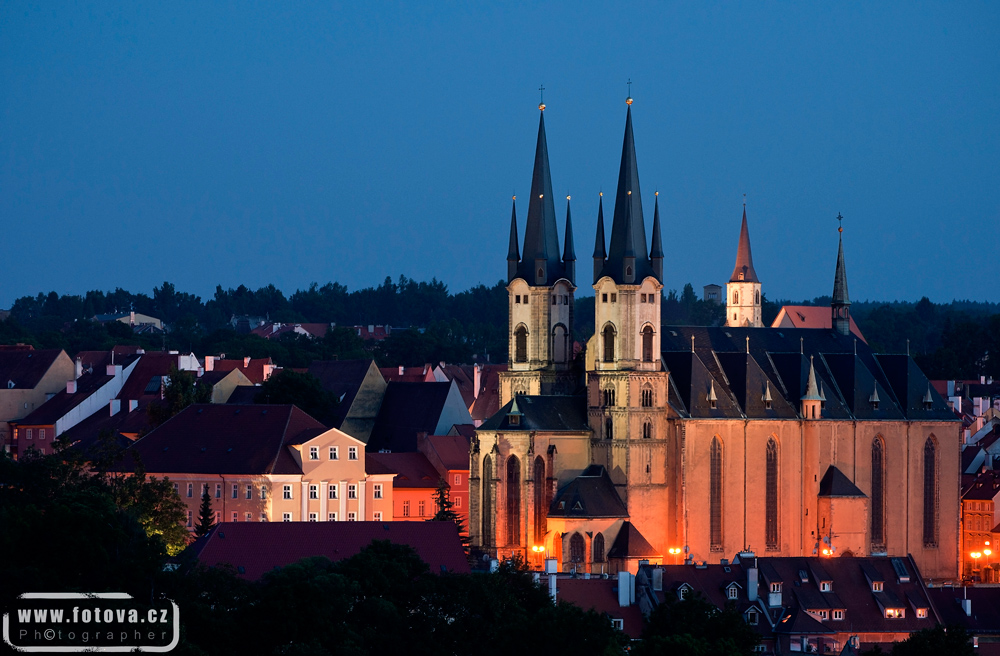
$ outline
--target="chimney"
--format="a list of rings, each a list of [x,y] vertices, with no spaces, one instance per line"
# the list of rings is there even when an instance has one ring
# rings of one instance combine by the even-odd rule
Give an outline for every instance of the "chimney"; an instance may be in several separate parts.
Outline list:
[[[110,416],[116,415],[121,409],[121,399],[111,399],[109,406]]]
[[[122,373],[122,365],[110,365],[110,364],[106,366],[106,375],[113,376],[120,376]]]
[[[553,601],[556,602],[557,598],[557,574],[549,574],[548,581],[549,593]]]
[[[971,600],[965,599],[960,600],[962,608],[967,616],[971,616]]]
[[[751,566],[747,568],[747,590],[748,600],[752,602],[757,600],[758,592],[758,570],[756,566],[756,561],[755,558]]]
[[[249,356],[245,356],[244,359],[244,368],[249,367],[250,362],[251,358]]]
[[[131,412],[137,409],[138,405],[138,400],[134,400],[130,399],[129,401],[128,399],[128,411]]]
[[[216,358],[215,356],[206,356],[205,359],[204,369],[206,373],[207,372],[214,371],[214,365]]]
[[[75,361],[75,380],[81,377],[83,372],[83,368],[82,359],[78,356]]]
[[[474,399],[477,399],[480,392],[481,385],[482,381],[482,375],[483,365],[477,364],[473,366],[474,372]]]
[[[398,372],[400,376],[404,375],[404,366],[400,365],[398,368]]]
[[[545,561],[545,570],[544,570],[546,574],[553,574],[557,573],[557,569],[558,563],[557,559],[553,558],[546,558]]]
[[[630,606],[634,593],[630,591],[631,584],[630,580],[632,576],[629,572],[625,571],[618,572],[618,599],[620,607],[626,607]]]
[[[134,327],[136,324],[135,313],[134,311],[130,311],[130,325]]]
[[[660,592],[663,588],[663,578],[664,570],[661,568],[656,568],[652,570],[652,587],[653,591]]]
[[[66,382],[66,390],[67,394],[75,394],[77,391],[77,380],[71,380]]]
[[[368,331],[370,336],[374,336],[375,328],[375,326],[370,324],[369,326],[368,324]]]

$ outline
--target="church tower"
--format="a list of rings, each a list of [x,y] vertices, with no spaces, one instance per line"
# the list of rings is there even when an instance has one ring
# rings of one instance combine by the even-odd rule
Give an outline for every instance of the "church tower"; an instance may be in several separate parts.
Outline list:
[[[726,305],[727,327],[763,327],[761,309],[761,285],[753,266],[745,203],[734,271],[727,285],[727,301]]]
[[[648,492],[665,483],[666,459],[667,374],[662,364],[660,349],[661,292],[663,288],[663,256],[658,196],[655,201],[651,244],[647,242],[642,207],[629,97],[618,184],[608,250],[604,249],[603,202],[600,206],[594,256],[595,334],[588,344],[588,420],[594,436],[592,459],[594,464],[606,467],[622,499],[633,514],[633,500],[627,497],[635,483]]]
[[[851,303],[849,299],[842,238],[842,225],[838,229],[840,234],[838,255],[836,267],[834,287],[831,305],[832,315],[832,328],[841,335],[849,335],[851,331],[850,326],[850,307]],[[842,220],[842,216],[838,213],[838,221]]]
[[[508,371],[500,374],[500,403],[502,408],[516,394],[542,395],[571,393],[575,387],[572,377],[572,330],[575,284],[575,253],[568,196],[565,233],[565,251],[560,255],[555,208],[551,182],[544,119],[544,104],[540,104],[539,124],[523,248],[519,251],[516,206],[512,210],[508,255],[509,337]]]

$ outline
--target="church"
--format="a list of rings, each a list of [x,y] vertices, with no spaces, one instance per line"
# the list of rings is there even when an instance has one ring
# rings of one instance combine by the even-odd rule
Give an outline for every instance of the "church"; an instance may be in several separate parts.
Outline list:
[[[876,354],[852,331],[842,231],[834,276],[830,330],[762,326],[761,283],[754,268],[745,205],[732,278],[726,286],[726,325],[719,327],[676,327],[660,325],[664,254],[658,198],[654,198],[651,238],[647,240],[629,97],[619,173],[608,242],[601,196],[593,257],[594,331],[581,358],[574,358],[572,335],[577,272],[569,198],[560,248],[543,113],[540,119],[523,241],[512,209],[508,251],[509,365],[500,382],[500,410],[478,428],[470,451],[470,535],[472,546],[501,559],[517,554],[537,568],[545,557],[557,560],[560,571],[604,573],[636,569],[640,560],[668,563],[720,563],[748,549],[761,556],[913,556],[925,578],[949,579],[958,576],[959,423],[909,355]]]

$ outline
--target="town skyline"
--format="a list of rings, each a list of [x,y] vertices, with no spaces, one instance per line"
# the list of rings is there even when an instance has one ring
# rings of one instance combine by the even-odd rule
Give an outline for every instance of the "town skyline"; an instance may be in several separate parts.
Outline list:
[[[521,15],[480,8],[448,13],[412,8],[394,14],[355,8],[252,8],[237,14],[215,6],[195,13],[148,5],[97,12],[24,6],[3,9],[9,29],[0,44],[0,80],[8,91],[0,134],[0,211],[9,218],[8,242],[19,247],[4,263],[0,306],[39,292],[81,293],[93,288],[147,290],[165,279],[204,298],[218,285],[304,289],[314,282],[338,281],[353,289],[378,285],[385,276],[440,280],[456,291],[500,280],[512,194],[523,222],[542,84],[557,213],[571,195],[577,253],[589,256],[600,190],[613,189],[628,93],[632,98],[643,207],[650,227],[654,191],[660,191],[667,289],[723,283],[732,267],[744,197],[763,291],[769,298],[810,299],[831,293],[837,246],[837,214],[843,214],[847,266],[857,300],[1000,300],[945,273],[1000,227],[995,199],[999,140],[989,109],[997,104],[996,9],[984,5],[910,12],[902,5],[841,9],[638,8],[617,14],[589,4],[571,15],[552,9],[528,9]],[[143,265],[123,268],[121,257]]]

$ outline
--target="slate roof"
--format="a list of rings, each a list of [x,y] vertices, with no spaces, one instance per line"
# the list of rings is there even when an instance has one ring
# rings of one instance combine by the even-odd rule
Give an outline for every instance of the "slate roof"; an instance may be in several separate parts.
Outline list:
[[[30,414],[17,422],[20,425],[27,426],[34,425],[45,426],[52,425],[86,400],[90,396],[116,377],[105,374],[105,369],[99,372],[86,373],[76,380],[77,387],[74,393],[68,393],[65,388],[46,401]]]
[[[266,573],[308,557],[323,556],[335,561],[352,557],[377,539],[412,547],[433,573],[443,572],[470,573],[470,568],[455,524],[451,522],[255,522],[218,524],[203,538],[188,549],[202,564],[210,567],[227,564],[236,568],[239,575],[250,580],[260,579]]]
[[[379,367],[380,371],[387,382],[405,382],[409,383],[430,382],[436,382],[433,373],[433,367],[426,363],[425,365],[412,367]]]
[[[0,350],[0,389],[34,389],[53,365],[58,357],[63,351],[59,349],[49,349],[37,350]],[[8,385],[12,382],[13,386]]]
[[[91,369],[95,372],[104,372],[107,365],[114,364],[122,364],[127,356],[137,355],[144,352],[140,346],[136,345],[116,345],[109,351],[80,351],[75,354],[74,361],[80,360],[84,371]]]
[[[366,453],[366,463],[377,463],[384,474],[388,472],[397,474],[392,483],[394,488],[429,488],[433,489],[438,486],[441,476],[431,464],[423,453],[416,452],[406,453]]]
[[[228,405],[248,405],[255,404],[257,395],[261,392],[261,386],[253,386],[244,385],[235,387],[232,393],[225,403]]]
[[[927,592],[941,618],[942,623],[948,625],[956,624],[962,626],[975,635],[1000,635],[1000,588],[975,586],[963,587],[948,587],[929,588]],[[960,601],[966,598],[971,601],[971,615],[966,615]]]
[[[156,386],[156,392],[148,392],[147,389],[152,389],[152,382],[158,382],[163,377],[168,376],[172,367],[176,367],[178,363],[178,354],[166,352],[147,352],[142,355],[135,367],[116,398],[121,399],[125,404],[128,400],[151,399],[160,399],[160,388]]]
[[[340,428],[346,416],[373,364],[373,360],[359,359],[355,360],[313,361],[308,368],[308,373],[316,377],[320,382],[323,388],[337,396],[339,403],[335,415],[334,427]]]
[[[923,401],[928,389],[928,380],[907,355],[875,355],[864,341],[832,331],[788,328],[708,327],[663,326],[661,334],[662,359],[671,375],[668,400],[681,417],[710,418],[799,418],[800,398],[805,394],[811,355],[814,363],[817,381],[826,400],[822,415],[824,419],[950,421],[955,419],[943,398],[932,388],[932,407],[926,408]],[[761,399],[769,388],[773,406],[768,410]],[[713,386],[718,400],[712,409],[707,396]],[[872,403],[877,392],[878,403]]]
[[[274,364],[269,356],[268,358],[251,358],[248,363],[242,359],[216,359],[213,366],[215,371],[230,371],[234,369],[238,369],[252,382],[256,385],[262,384],[265,380],[268,373],[268,367]]]
[[[749,234],[746,213],[746,207],[744,203],[741,229],[738,244],[736,262],[729,282],[760,282],[754,269],[753,265]]]
[[[1000,493],[1000,471],[996,470],[988,470],[978,476],[967,486],[963,485],[962,496],[962,500],[994,500]]]
[[[474,384],[475,378],[474,365],[454,365],[441,363],[440,369],[446,379],[455,381],[457,387],[467,407],[471,408],[475,400],[477,391]]]
[[[587,420],[586,396],[537,396],[519,395],[486,421],[479,427],[479,431],[525,431],[542,430],[552,432],[590,432]],[[518,425],[510,425],[509,414],[515,401],[522,416]]]
[[[610,559],[632,559],[659,558],[663,557],[648,542],[631,522],[625,521],[622,525],[616,538],[606,556]]]
[[[548,514],[552,517],[583,518],[628,517],[628,511],[618,494],[604,466],[591,464],[582,474],[571,481],[557,494],[552,503]]]
[[[449,393],[451,383],[428,382],[424,383],[389,382],[366,448],[372,451],[387,450],[394,452],[411,452],[417,450],[417,434],[421,432],[431,434],[435,432]]]
[[[845,475],[835,466],[830,465],[820,482],[818,496],[825,497],[866,497],[866,495]]]
[[[326,427],[293,405],[259,405],[195,404],[185,409],[134,443],[129,451],[140,456],[147,471],[153,473],[184,473],[248,475],[301,473],[301,469],[288,452],[287,446],[302,443],[326,431]]]
[[[139,401],[136,410],[128,412],[128,401],[121,401],[122,408],[114,415],[110,415],[110,407],[95,413],[79,423],[63,432],[57,439],[64,443],[72,445],[72,449],[82,454],[86,460],[95,455],[93,450],[100,442],[102,434],[110,434],[119,446],[124,447],[131,445],[133,437],[149,429],[149,421],[147,411],[149,400]]]

